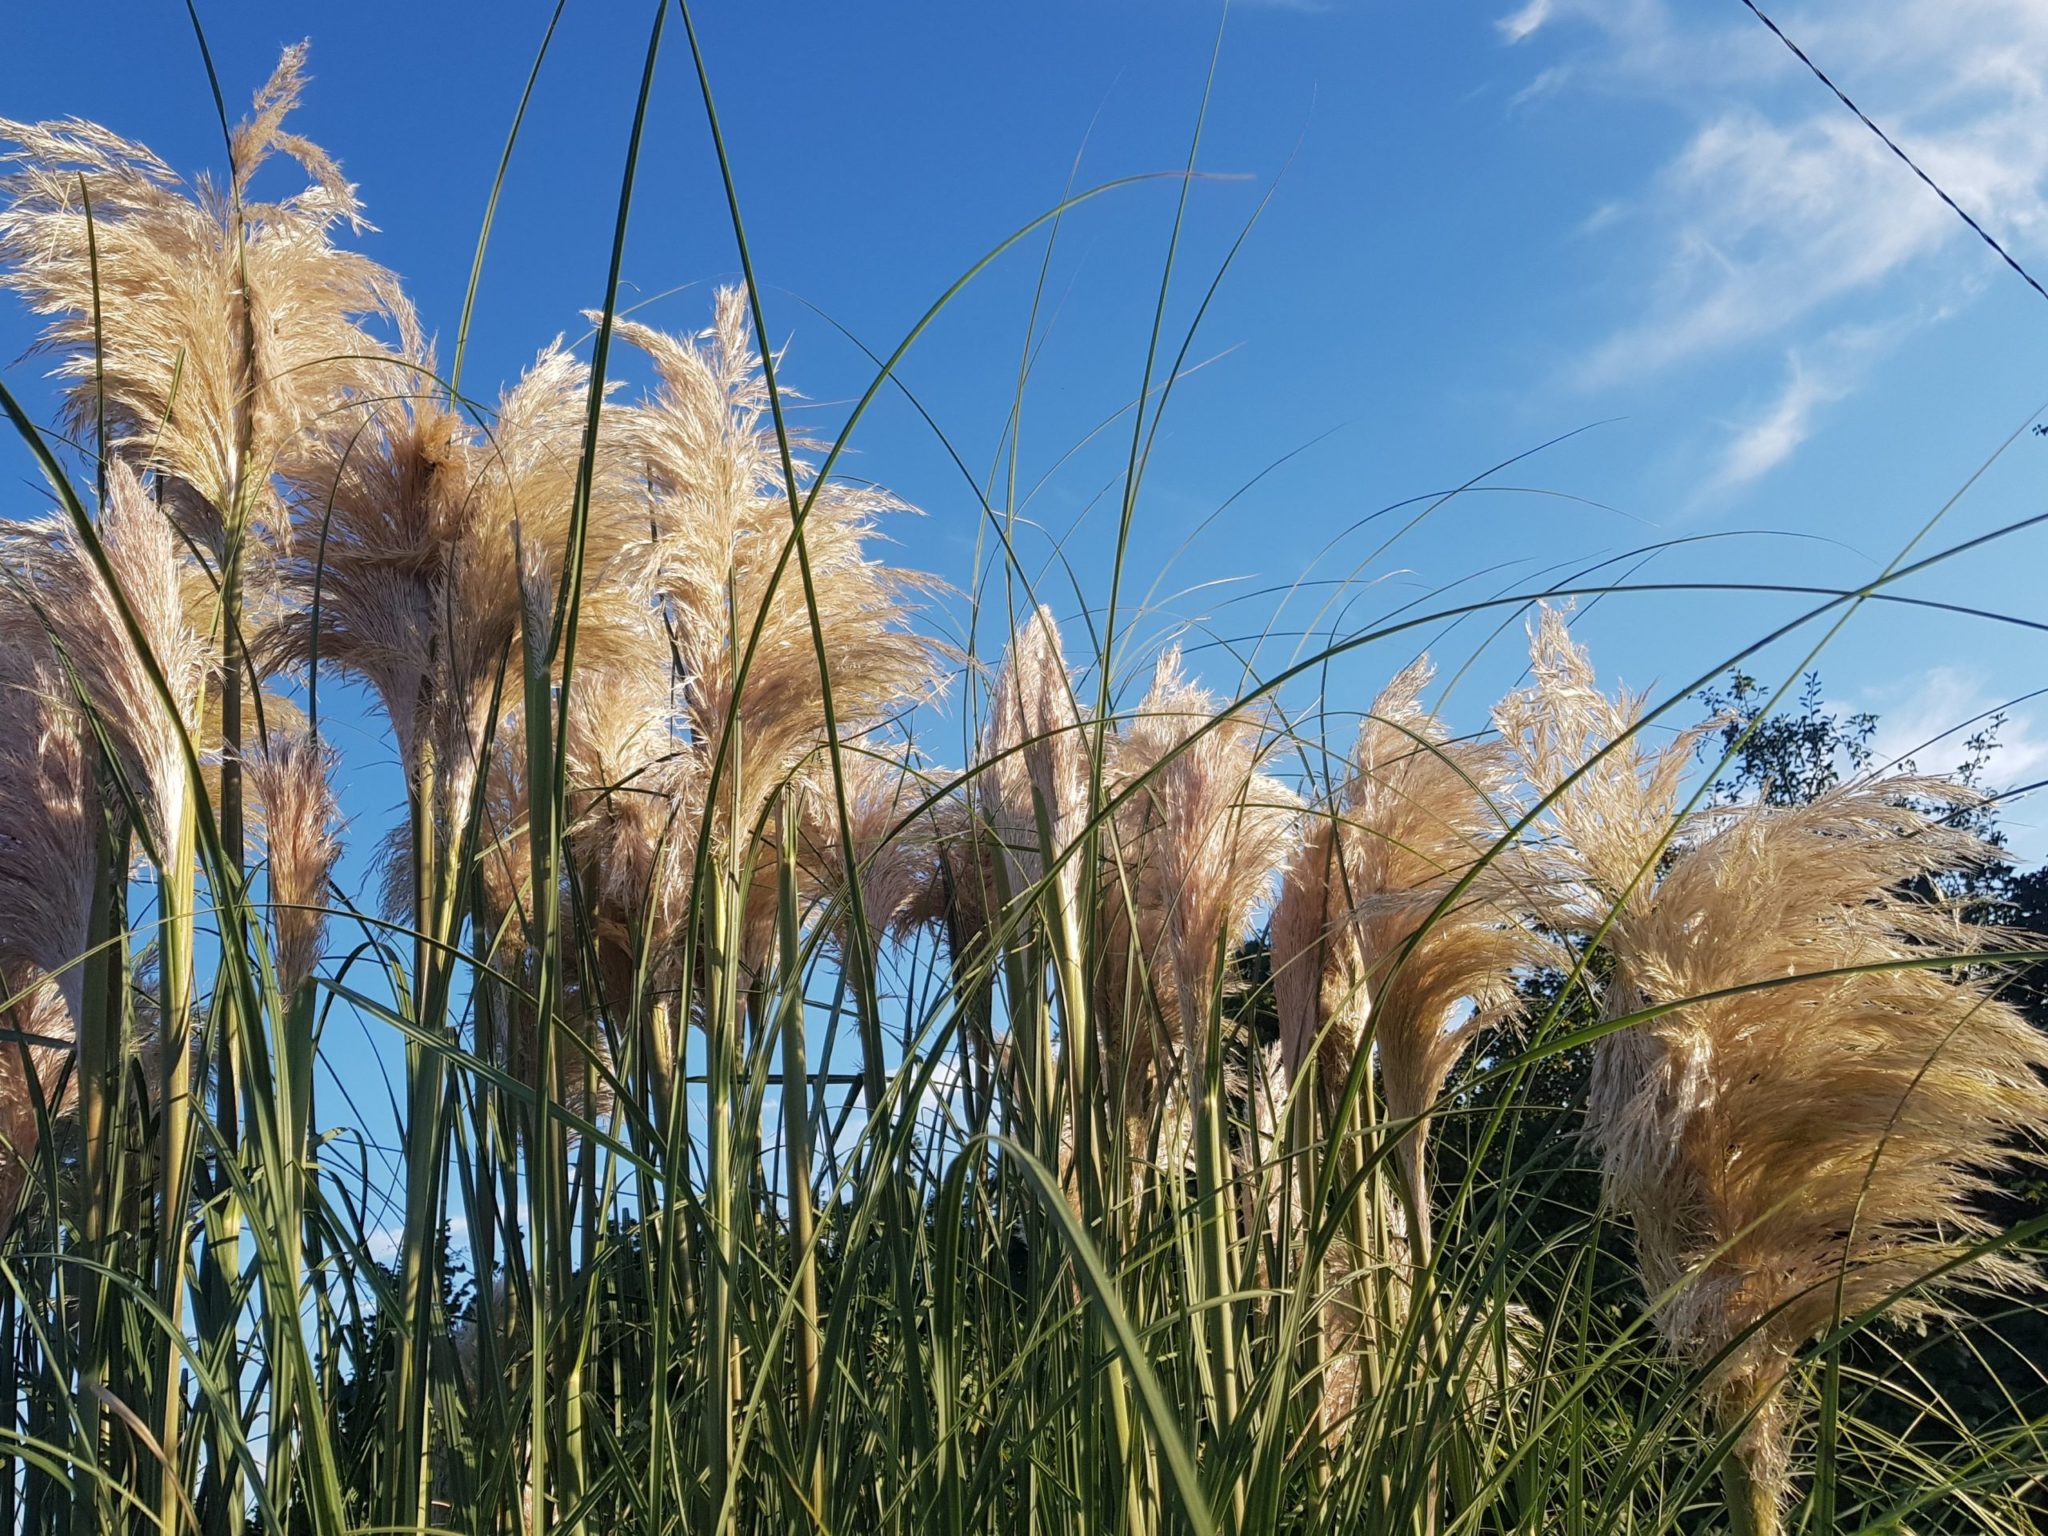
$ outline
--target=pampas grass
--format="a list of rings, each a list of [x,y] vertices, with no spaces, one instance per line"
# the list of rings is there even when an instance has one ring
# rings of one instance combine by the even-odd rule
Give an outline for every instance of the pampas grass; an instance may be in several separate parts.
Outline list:
[[[1217,694],[1176,647],[1126,689],[1129,629],[1090,655],[1029,599],[985,673],[929,634],[957,595],[917,570],[911,507],[836,470],[846,439],[797,440],[755,292],[723,288],[696,333],[599,312],[593,362],[558,339],[488,405],[454,391],[396,279],[355,250],[363,208],[329,156],[285,127],[307,84],[304,48],[288,48],[215,179],[191,179],[95,124],[1,124],[0,281],[42,321],[88,496],[7,395],[61,507],[0,540],[0,1420],[0,1525],[29,1532],[1056,1531],[1681,1532],[1710,1526],[1696,1491],[1720,1472],[1734,1529],[1766,1533],[1783,1517],[2018,1531],[2039,1499],[2041,1409],[2017,1385],[1995,1413],[1858,1376],[1885,1320],[1993,1337],[1993,1307],[2038,1314],[2030,1231],[2002,1232],[1991,1196],[2037,1161],[2048,1047],[2002,988],[2035,940],[1963,920],[1938,893],[1992,854],[1952,822],[1979,802],[1926,777],[1853,782],[1803,805],[1690,807],[1696,732],[1649,746],[1647,700],[1606,694],[1555,610],[1535,622],[1531,681],[1469,735],[1426,705],[1427,661],[1385,683],[1327,789],[1297,781],[1274,687]],[[354,711],[397,757],[405,806],[388,827],[352,788]],[[1524,1088],[1530,1068],[1591,1046],[1583,1143]],[[394,1146],[352,1121],[372,1074],[340,1039],[360,1025],[392,1043]],[[341,889],[345,843],[383,859],[381,906]],[[946,767],[927,727],[951,709],[983,723]],[[1595,1159],[1604,1208],[1574,1214],[1554,1194]],[[639,355],[644,391],[603,376],[611,337]],[[1609,1221],[1626,1226],[1635,1278],[1611,1278]],[[304,190],[263,202],[288,160]]]
[[[1517,1011],[1515,974],[1548,958],[1527,915],[1531,906],[1521,852],[1512,844],[1516,805],[1510,760],[1499,742],[1454,739],[1419,700],[1432,672],[1425,658],[1409,666],[1376,698],[1361,729],[1351,768],[1290,867],[1273,922],[1273,958],[1283,1046],[1290,1071],[1300,1078],[1314,1058],[1321,1092],[1337,1095],[1368,1040],[1377,1050],[1388,1112],[1403,1124],[1398,1155],[1412,1208],[1427,1222],[1426,1120],[1468,1044]]]
[[[79,961],[87,947],[99,810],[83,721],[34,617],[9,598],[8,635],[0,645],[0,806],[4,806],[5,830],[0,836],[0,988],[5,988],[8,1043],[0,1052],[0,1231],[11,1225],[19,1209],[47,1118],[63,1110],[66,1054],[75,1044],[86,979]]]
[[[1957,973],[1919,962],[1970,948],[1970,934],[1933,879],[1990,861],[1995,852],[1927,808],[1970,798],[1955,785],[1900,776],[1850,783],[1803,805],[1720,808],[1681,819],[1675,800],[1687,739],[1654,752],[1623,749],[1567,784],[1584,748],[1619,741],[1638,724],[1638,704],[1597,694],[1588,659],[1549,612],[1532,640],[1537,685],[1501,710],[1533,778],[1558,795],[1551,810],[1566,837],[1546,850],[1559,920],[1577,922],[1614,959],[1602,1011],[1628,1027],[1603,1038],[1596,1052],[1588,1121],[1609,1196],[1630,1218],[1644,1284],[1666,1342],[1705,1371],[1703,1389],[1717,1423],[1738,1438],[1730,1517],[1741,1530],[1775,1531],[1789,1491],[1789,1443],[1798,1412],[1791,1374],[1799,1350],[1848,1319],[1879,1311],[1908,1324],[1944,1315],[1942,1293],[1958,1286],[2004,1288],[2036,1284],[2034,1270],[1998,1254],[1958,1267],[1995,1228],[1983,1210],[2000,1170],[2039,1162],[2048,1108],[2048,1041],[1999,995],[1996,969]],[[2012,944],[2012,937],[1979,930],[1977,944]]]
[[[223,185],[203,175],[189,187],[149,150],[85,122],[0,123],[0,138],[16,144],[0,187],[0,279],[36,315],[49,317],[39,346],[57,357],[74,435],[164,478],[187,530],[221,555],[252,526],[262,547],[287,537],[273,479],[294,453],[300,436],[361,383],[359,360],[380,350],[363,324],[378,319],[411,328],[410,314],[393,275],[332,241],[338,225],[360,234],[367,226],[354,190],[328,153],[284,127],[307,85],[304,44],[288,48],[229,143],[232,172]],[[279,201],[258,201],[254,182],[269,161],[282,154],[309,178],[304,189]]]
[[[1218,1051],[1210,1026],[1218,1014],[1222,967],[1294,846],[1299,801],[1263,768],[1277,743],[1273,733],[1254,712],[1224,710],[1213,696],[1185,679],[1177,649],[1160,656],[1149,690],[1111,740],[1105,778],[1122,803],[1113,823],[1103,925],[1112,964],[1101,981],[1112,1036],[1108,1080],[1128,1119],[1145,1125],[1170,1103],[1200,1104]]]
[[[312,979],[321,959],[329,909],[328,886],[342,848],[335,824],[338,815],[331,781],[333,753],[308,736],[276,734],[246,764],[264,830],[272,954],[280,991],[290,998]]]

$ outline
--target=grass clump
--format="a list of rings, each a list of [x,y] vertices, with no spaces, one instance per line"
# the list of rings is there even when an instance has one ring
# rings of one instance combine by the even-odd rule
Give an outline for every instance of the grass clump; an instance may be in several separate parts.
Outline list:
[[[555,343],[486,410],[445,382],[398,280],[337,242],[361,211],[330,157],[285,127],[305,80],[294,48],[231,137],[229,178],[184,184],[145,150],[90,124],[1,124],[0,279],[45,320],[84,486],[9,394],[6,409],[49,477],[57,515],[10,525],[0,552],[0,1189],[2,1526],[18,1531],[1579,1531],[2028,1530],[2041,1507],[2041,1384],[2007,1368],[2002,1400],[1955,1405],[1888,1324],[1904,1320],[1985,1349],[2035,1306],[2034,1223],[2007,1230],[1995,1200],[2040,1154],[2048,1041],[2003,989],[2039,941],[1974,920],[1955,884],[1995,855],[1951,815],[1973,792],[1923,776],[1857,777],[1792,802],[1684,803],[1697,732],[1652,750],[1643,701],[1605,696],[1555,606],[1532,624],[1534,681],[1461,737],[1426,706],[1427,661],[1400,670],[1337,754],[1288,722],[1283,687],[1325,657],[1219,698],[1168,649],[1140,698],[1120,700],[1121,633],[1075,657],[1052,610],[1028,604],[986,673],[919,627],[952,594],[878,553],[899,501],[834,473],[843,444],[792,436],[754,290],[723,290],[701,335],[670,335],[616,314],[616,271],[588,360]],[[395,745],[406,790],[374,912],[338,890],[340,762],[319,705],[354,686]],[[353,1131],[337,1019],[390,1032],[406,1077],[387,1183]],[[949,688],[984,725],[959,769],[935,763],[912,729]],[[606,376],[612,340],[645,354],[653,385],[629,398]],[[255,202],[256,172],[282,155],[308,178],[292,198]],[[1150,416],[1141,410],[1124,503],[1134,506]]]

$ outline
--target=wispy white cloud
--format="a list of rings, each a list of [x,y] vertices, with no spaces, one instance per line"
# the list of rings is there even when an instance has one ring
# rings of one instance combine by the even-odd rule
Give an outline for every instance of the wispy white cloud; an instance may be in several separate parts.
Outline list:
[[[1563,89],[1570,77],[1570,66],[1560,65],[1543,69],[1526,85],[1516,92],[1510,100],[1511,107],[1522,107],[1554,94]]]
[[[1729,425],[1728,439],[1720,450],[1717,467],[1703,489],[1707,497],[1757,481],[1788,460],[1816,432],[1818,415],[1828,406],[1847,397],[1863,383],[1877,361],[1915,322],[1909,318],[1889,325],[1840,327],[1819,339],[1815,344],[1786,351],[1784,382],[1761,409]]]
[[[1844,390],[1801,366],[1796,353],[1791,354],[1788,380],[1768,410],[1740,430],[1727,447],[1712,484],[1723,489],[1755,481],[1786,460],[1811,435],[1813,414],[1818,406],[1840,398]]]
[[[1981,673],[1967,667],[1945,664],[1929,667],[1893,683],[1866,691],[1857,707],[1878,715],[1878,729],[1872,742],[1876,766],[1909,762],[1926,771],[1947,773],[1968,757],[1967,739],[1984,728],[1990,715],[1999,712],[2004,701],[1992,693]],[[2048,776],[2048,734],[2037,711],[2024,705],[2004,710],[2005,717],[1996,734],[1998,745],[1985,772],[1993,788]]]
[[[1596,234],[1626,217],[1629,205],[1621,199],[1611,199],[1601,203],[1579,223],[1575,232],[1582,236]]]
[[[1954,217],[1935,200],[1897,185],[1895,161],[1850,117],[1811,118],[1789,129],[1748,108],[1732,108],[1701,128],[1634,212],[1635,233],[1651,247],[1651,279],[1630,303],[1635,313],[1594,348],[1578,370],[1582,385],[1604,388],[1739,346],[1794,337],[1832,301],[1874,284],[1945,243]]]
[[[1518,102],[1525,106],[1569,89],[1679,113],[1684,126],[1672,151],[1639,187],[1609,190],[1591,221],[1622,271],[1616,318],[1567,372],[1573,384],[1595,391],[1629,386],[1660,373],[1761,347],[1795,356],[1781,395],[1728,446],[1721,470],[1728,485],[1754,480],[1784,461],[1855,381],[1811,353],[1819,339],[1846,325],[1889,326],[1903,315],[1956,305],[2005,273],[1952,213],[1751,18],[1648,0],[1531,0],[1496,23],[1504,40],[1532,45],[1533,73]],[[1873,0],[1868,5],[1784,10],[1779,19],[1963,207],[2023,257],[2048,258],[2048,7],[2035,0]]]
[[[1521,42],[1533,35],[1552,16],[1553,0],[1526,0],[1525,4],[1512,14],[1500,19],[1496,24],[1503,37],[1510,43]]]

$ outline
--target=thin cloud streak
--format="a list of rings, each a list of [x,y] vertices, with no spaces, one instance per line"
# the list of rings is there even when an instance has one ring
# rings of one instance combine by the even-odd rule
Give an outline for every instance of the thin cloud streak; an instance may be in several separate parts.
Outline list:
[[[1718,480],[1724,489],[1755,481],[1787,461],[1857,380],[1819,357],[1828,336],[1845,328],[1891,329],[1937,307],[1953,310],[1991,285],[1995,260],[1952,213],[1750,19],[1708,22],[1659,0],[1533,0],[1495,22],[1503,41],[1528,47],[1535,67],[1515,106],[1531,110],[1567,90],[1663,105],[1691,119],[1678,144],[1638,188],[1609,191],[1594,218],[1626,272],[1608,330],[1562,370],[1567,384],[1594,394],[1767,346],[1794,358],[1780,396],[1723,450]],[[1788,12],[1779,19],[1961,205],[2023,258],[2048,252],[2048,136],[2039,131],[2048,103],[2048,8],[2018,0],[1896,0],[1842,13]]]

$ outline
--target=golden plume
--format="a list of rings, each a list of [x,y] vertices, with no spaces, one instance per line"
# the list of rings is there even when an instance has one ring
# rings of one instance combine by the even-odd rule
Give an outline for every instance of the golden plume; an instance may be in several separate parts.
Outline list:
[[[246,756],[247,779],[263,814],[273,961],[280,991],[289,1000],[312,975],[320,959],[327,918],[327,886],[341,847],[334,826],[337,811],[331,780],[333,753],[304,733],[277,732]]]
[[[645,492],[643,561],[648,592],[663,612],[677,676],[677,748],[697,758],[696,777],[713,803],[713,831],[725,857],[767,825],[771,798],[794,778],[825,784],[827,729],[855,747],[937,687],[934,647],[908,629],[911,595],[928,583],[876,561],[868,551],[878,516],[907,509],[891,495],[838,477],[819,483],[801,457],[790,461],[805,514],[801,526],[817,603],[813,616],[794,551],[789,488],[743,290],[725,288],[717,297],[713,325],[695,338],[677,338],[630,321],[617,324],[619,337],[646,352],[656,368],[656,389],[648,399],[618,412],[617,439],[621,472]],[[827,723],[825,678],[830,680],[832,719]]]
[[[151,151],[88,122],[0,123],[0,138],[16,143],[0,186],[0,285],[15,290],[34,314],[49,317],[38,345],[58,356],[70,429],[96,446],[103,412],[108,451],[165,480],[168,500],[188,534],[221,555],[225,538],[254,534],[234,555],[257,570],[289,533],[270,485],[300,434],[361,385],[364,361],[383,349],[364,326],[383,321],[410,337],[414,318],[390,272],[331,241],[336,224],[367,229],[355,191],[326,152],[283,126],[305,89],[305,43],[287,48],[248,117],[230,134],[230,175],[224,186],[202,175],[189,188]],[[280,155],[297,162],[309,183],[281,201],[256,201],[252,183],[266,163]]]
[[[1194,1104],[1206,1079],[1210,1005],[1225,980],[1221,971],[1294,846],[1300,801],[1263,768],[1275,745],[1266,720],[1252,708],[1227,709],[1183,675],[1177,648],[1160,656],[1149,692],[1112,738],[1106,769],[1108,791],[1122,798],[1112,822],[1112,849],[1106,854],[1101,901],[1105,962],[1099,981],[1108,1080],[1127,1119],[1149,1115],[1173,1085],[1159,1069],[1160,1056],[1178,1057],[1179,1101]]]
[[[1775,1531],[1789,1476],[1789,1437],[1798,1412],[1789,1381],[1798,1351],[1842,1319],[1880,1307],[1905,1322],[1941,1312],[1945,1289],[2031,1283],[2034,1274],[2009,1258],[1972,1253],[1994,1230],[1981,1205],[1997,1170],[2040,1158],[2032,1136],[2048,1118],[2048,1041],[1997,993],[1995,966],[1953,967],[1945,958],[2005,946],[2009,936],[1964,922],[1933,878],[1989,861],[1993,850],[1943,820],[1938,806],[1966,802],[1969,792],[1938,780],[1898,776],[1850,784],[1802,805],[1718,808],[1675,822],[1678,777],[1690,739],[1649,753],[1630,738],[1553,804],[1567,841],[1550,849],[1560,920],[1596,933],[1614,966],[1602,1004],[1609,1020],[1662,1010],[1604,1039],[1597,1048],[1588,1119],[1609,1197],[1633,1219],[1638,1259],[1660,1330],[1675,1353],[1709,1372],[1704,1389],[1718,1427],[1737,1437],[1730,1487],[1734,1515],[1755,1531]],[[1544,790],[1639,720],[1640,701],[1599,697],[1585,654],[1546,613],[1535,636],[1537,684],[1509,708],[1533,780]]]
[[[55,1116],[64,1108],[69,1061],[80,1015],[100,809],[90,762],[89,740],[68,686],[51,657],[40,619],[12,591],[0,599],[0,816],[0,1002],[0,1025],[11,1037],[0,1045],[0,1236],[18,1214],[45,1115]]]
[[[1374,1046],[1387,1113],[1395,1122],[1410,1122],[1397,1154],[1425,1245],[1428,1233],[1427,1120],[1455,1063],[1473,1039],[1514,1011],[1514,970],[1542,958],[1541,947],[1525,918],[1519,850],[1503,842],[1513,825],[1510,756],[1499,742],[1453,737],[1420,700],[1433,671],[1426,657],[1405,668],[1379,695],[1362,724],[1349,775],[1311,827],[1285,878],[1273,922],[1274,982],[1285,1058],[1297,1078],[1315,1053],[1321,1098],[1334,1104],[1367,1040]]]

